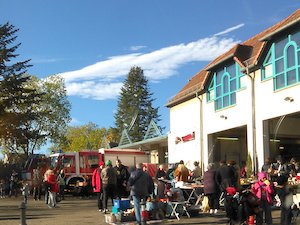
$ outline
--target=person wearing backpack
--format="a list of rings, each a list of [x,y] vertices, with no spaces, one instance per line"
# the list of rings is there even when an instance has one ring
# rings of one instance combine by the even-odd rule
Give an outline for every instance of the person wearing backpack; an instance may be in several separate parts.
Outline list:
[[[65,179],[66,177],[63,169],[61,170],[60,171],[60,172],[57,179],[58,179],[59,192],[58,192],[61,199],[62,200],[66,199],[64,197],[64,191],[66,184]]]
[[[37,201],[35,200],[39,200],[41,199],[42,183],[43,178],[41,172],[40,168],[38,165],[37,168],[33,170],[33,178],[32,182],[33,186],[33,192],[34,200]]]
[[[145,201],[147,197],[151,195],[153,191],[153,182],[151,177],[144,171],[143,170],[143,164],[141,163],[137,163],[136,166],[136,170],[132,171],[130,175],[128,182],[131,188],[130,195],[132,197],[134,204],[135,215],[137,223],[137,224],[141,224],[141,201]]]
[[[102,190],[103,192],[103,213],[106,214],[109,210],[107,209],[108,199],[110,196],[112,204],[113,204],[113,199],[115,199],[116,193],[117,178],[117,174],[116,170],[112,167],[112,163],[110,159],[105,162],[105,166],[101,171]]]

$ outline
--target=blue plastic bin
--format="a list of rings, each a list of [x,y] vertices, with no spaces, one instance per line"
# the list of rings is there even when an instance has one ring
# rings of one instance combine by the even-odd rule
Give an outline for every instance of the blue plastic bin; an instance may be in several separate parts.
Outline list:
[[[124,200],[114,199],[113,202],[114,205],[113,206],[118,209],[123,210],[125,210],[131,208],[130,205],[130,200],[128,199]]]

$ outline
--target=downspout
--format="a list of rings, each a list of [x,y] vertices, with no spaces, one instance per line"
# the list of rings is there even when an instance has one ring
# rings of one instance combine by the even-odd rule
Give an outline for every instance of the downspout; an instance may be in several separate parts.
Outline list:
[[[201,172],[203,176],[204,172],[204,163],[203,161],[204,157],[203,140],[203,99],[202,95],[200,96],[199,97],[198,92],[196,92],[196,96],[200,103],[200,141],[201,157]]]
[[[253,173],[256,174],[257,174],[258,170],[257,169],[258,165],[257,160],[258,160],[257,158],[256,139],[256,118],[255,95],[255,72],[254,72],[252,77],[249,72],[249,68],[247,65],[246,69],[246,73],[249,78],[250,78],[251,82],[251,102],[252,114],[252,127],[253,145],[253,160],[252,164],[253,168]]]

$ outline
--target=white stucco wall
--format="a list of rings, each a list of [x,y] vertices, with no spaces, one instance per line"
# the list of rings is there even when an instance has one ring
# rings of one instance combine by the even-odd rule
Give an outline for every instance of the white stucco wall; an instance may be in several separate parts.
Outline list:
[[[277,91],[273,92],[273,78],[265,81],[260,81],[260,71],[256,71],[256,104],[257,120],[265,120],[271,118],[277,117],[282,115],[294,113],[299,111],[300,107],[300,86],[299,84]],[[284,101],[285,97],[293,97],[294,101],[292,102]]]
[[[204,169],[208,163],[208,135],[218,132],[238,127],[247,126],[247,142],[248,152],[252,157],[253,153],[253,143],[252,106],[251,80],[249,76],[242,77],[243,88],[237,92],[236,99],[236,105],[221,110],[215,111],[214,106],[214,102],[206,102],[206,94],[203,95],[203,154]],[[196,98],[173,107],[170,110],[170,132],[168,140],[169,148],[169,162],[174,163],[183,160],[190,163],[196,160],[201,160],[200,125],[200,100]],[[256,149],[258,157],[259,169],[264,161],[264,144],[263,121],[291,113],[300,112],[300,84],[275,92],[273,90],[273,80],[261,81],[259,69],[250,75],[255,77],[255,115],[256,121],[255,125],[256,131]],[[187,135],[195,130],[195,140],[188,142],[175,144],[175,138]],[[285,97],[293,97],[294,102],[284,101]],[[227,117],[227,119],[221,118],[222,115]]]
[[[170,109],[170,132],[168,138],[168,151],[169,163],[176,163],[183,159],[188,166],[195,161],[200,161],[201,154],[200,151],[200,100],[196,98],[193,99],[176,106],[175,106]],[[195,132],[195,139],[190,141],[184,142],[175,143],[176,137],[180,137],[185,136],[193,132]]]
[[[256,152],[258,163],[258,170],[263,165],[265,158],[271,152],[273,156],[278,153],[279,148],[274,144],[273,146],[270,140],[278,134],[287,142],[289,138],[299,137],[300,133],[300,122],[299,118],[300,110],[300,83],[275,91],[273,78],[262,81],[261,72],[259,69],[241,78],[242,88],[236,92],[236,104],[226,108],[215,111],[214,102],[207,102],[207,95],[200,96],[203,100],[201,105],[198,97],[170,108],[170,131],[168,143],[169,143],[169,162],[178,162],[179,160],[192,161],[201,159],[205,167],[208,163],[208,160],[217,160],[222,157],[227,158],[226,151],[230,157],[235,157],[235,154],[239,154],[239,147],[243,154],[239,159],[245,160],[247,152],[251,157]],[[189,134],[194,131],[196,135],[195,140],[188,142],[175,144],[175,138]],[[230,131],[232,135],[237,135],[236,144],[227,142],[219,137],[222,135],[230,135]],[[264,45],[259,54],[263,57],[268,49],[268,45]],[[277,121],[281,121],[280,118],[285,120],[277,131],[276,127]],[[229,60],[235,59],[225,58],[222,62],[227,64]],[[257,62],[261,63],[264,60],[260,58]],[[290,115],[297,113],[297,118]],[[288,102],[287,96],[293,100]],[[200,107],[204,113],[200,115]],[[212,152],[212,157],[209,157],[209,152]],[[299,29],[295,26],[291,29]],[[255,65],[257,69],[261,65]],[[200,124],[203,124],[201,132]],[[239,136],[237,132],[243,132]],[[253,59],[258,55],[253,55]],[[204,137],[201,141],[199,137]],[[293,147],[290,148],[295,151]]]
[[[260,166],[263,164],[264,160],[263,156],[265,151],[268,150],[263,148],[264,144],[263,121],[284,115],[300,112],[300,85],[298,84],[278,91],[274,91],[273,86],[273,79],[261,81],[261,71],[259,70],[255,72],[255,88],[256,110],[256,138],[258,158],[258,162]],[[284,100],[287,97],[293,97],[294,101],[291,102]]]
[[[221,110],[215,111],[214,102],[206,102],[206,94],[204,94],[204,98],[203,119],[204,123],[203,128],[204,164],[205,168],[208,163],[208,153],[210,147],[208,141],[208,135],[212,134],[217,132],[224,131],[234,128],[243,126],[247,126],[248,130],[252,123],[251,98],[251,80],[249,77],[245,76],[242,81],[244,87],[236,93],[236,105],[226,108]],[[253,149],[251,141],[248,145],[248,149]],[[248,142],[252,140],[252,136],[247,136]],[[236,154],[238,154],[238,150],[235,150]],[[222,118],[224,115],[227,119]],[[251,155],[253,151],[249,151]],[[247,135],[250,133],[247,131]]]

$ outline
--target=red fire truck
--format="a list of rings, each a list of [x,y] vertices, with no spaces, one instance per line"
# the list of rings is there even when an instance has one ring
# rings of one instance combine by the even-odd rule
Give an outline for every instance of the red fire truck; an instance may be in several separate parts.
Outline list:
[[[56,153],[50,155],[51,165],[57,172],[63,168],[66,175],[66,183],[68,191],[80,191],[81,187],[88,185],[88,180],[91,176],[93,172],[98,166],[100,162],[105,163],[106,160],[111,160],[114,166],[116,160],[119,159],[122,161],[122,164],[128,166],[128,167],[133,166],[137,163],[149,163],[149,155],[145,152],[139,150],[131,149],[101,149],[97,151],[93,150],[82,150],[78,152]]]
[[[32,189],[33,170],[37,168],[39,166],[41,175],[42,173],[43,175],[49,166],[50,162],[50,160],[46,155],[42,154],[33,154],[29,155],[27,160],[26,161],[22,171],[21,170],[22,180],[26,180],[29,184]]]

